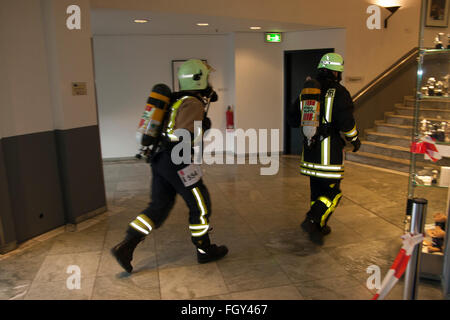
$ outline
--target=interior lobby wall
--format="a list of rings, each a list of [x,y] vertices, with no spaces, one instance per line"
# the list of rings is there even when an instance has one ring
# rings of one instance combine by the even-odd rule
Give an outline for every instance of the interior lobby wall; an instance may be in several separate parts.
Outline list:
[[[132,157],[137,153],[139,145],[136,139],[137,125],[146,105],[146,101],[153,85],[163,82],[172,88],[172,60],[184,60],[192,58],[206,59],[215,70],[211,73],[210,80],[219,96],[219,100],[211,105],[209,115],[212,121],[213,127],[224,131],[226,106],[233,104],[231,93],[233,89],[231,58],[230,60],[231,44],[230,35],[204,36],[134,36],[94,36],[94,48],[97,91],[98,95],[99,117],[103,158],[113,158]]]
[[[204,0],[192,1],[187,7],[184,0],[173,0],[169,1],[161,0],[150,1],[138,0],[125,1],[115,0],[91,0],[92,8],[118,8],[130,10],[146,10],[160,12],[184,13],[276,21],[298,23],[333,28],[346,28],[346,62],[347,75],[353,77],[361,77],[363,81],[357,82],[345,83],[352,95],[386,69],[400,57],[418,45],[418,37],[421,0],[351,0],[341,1],[327,0],[309,1],[287,0],[283,1],[267,0],[254,0],[242,1],[238,0],[220,1],[210,1]],[[402,7],[389,19],[388,28],[383,28],[383,20],[389,15],[389,11],[381,9],[381,29],[369,30],[366,26],[366,22],[369,16],[366,9],[373,4],[388,6],[398,5]],[[427,38],[434,37],[434,31],[426,31]]]

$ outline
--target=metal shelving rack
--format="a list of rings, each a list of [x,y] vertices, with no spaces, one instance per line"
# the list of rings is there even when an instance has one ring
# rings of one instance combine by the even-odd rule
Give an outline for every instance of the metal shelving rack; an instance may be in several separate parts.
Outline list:
[[[429,223],[433,213],[437,211],[447,214],[446,233],[444,244],[443,252],[438,254],[425,252],[422,249],[421,260],[421,276],[427,278],[441,281],[444,297],[450,300],[450,239],[449,234],[450,200],[450,188],[436,185],[426,185],[419,183],[417,179],[418,173],[422,168],[418,167],[418,159],[420,155],[415,153],[411,153],[410,169],[408,189],[408,198],[420,197],[428,199],[428,213],[427,222]],[[421,112],[425,104],[441,103],[441,107],[445,105],[444,110],[450,111],[450,93],[446,96],[428,96],[423,94],[422,89],[427,77],[435,76],[431,72],[441,72],[449,73],[450,69],[450,49],[432,49],[424,47],[424,36],[426,5],[426,0],[422,0],[422,7],[419,38],[419,50],[415,102],[413,117],[413,122],[412,143],[420,143],[421,133],[419,129],[420,121],[425,117],[421,117]],[[430,161],[430,167],[438,168],[443,165],[447,166],[448,158],[445,161],[441,160],[435,163]],[[447,147],[450,143],[439,143]],[[433,63],[437,63],[437,66],[431,67]],[[450,119],[441,119],[445,120],[449,121]]]

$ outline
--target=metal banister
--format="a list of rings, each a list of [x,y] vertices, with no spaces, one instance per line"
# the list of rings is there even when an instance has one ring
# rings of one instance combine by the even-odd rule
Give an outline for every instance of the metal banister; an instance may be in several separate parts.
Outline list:
[[[368,84],[365,86],[352,97],[353,102],[355,104],[365,95],[379,84],[385,79],[394,73],[398,70],[403,66],[417,57],[419,52],[419,48],[415,47],[403,56],[383,72]]]

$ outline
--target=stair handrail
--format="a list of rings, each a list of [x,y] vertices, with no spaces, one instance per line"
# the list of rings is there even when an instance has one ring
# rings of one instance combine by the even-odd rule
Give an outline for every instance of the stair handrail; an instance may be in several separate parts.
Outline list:
[[[355,104],[364,96],[386,78],[391,75],[413,59],[419,54],[419,48],[415,47],[399,59],[393,64],[383,72],[365,86],[354,95],[352,99]]]

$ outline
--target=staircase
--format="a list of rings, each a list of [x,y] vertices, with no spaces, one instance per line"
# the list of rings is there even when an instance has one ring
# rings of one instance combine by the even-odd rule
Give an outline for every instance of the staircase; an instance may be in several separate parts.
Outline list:
[[[366,139],[362,141],[362,145],[359,151],[355,153],[348,151],[346,153],[346,160],[362,163],[384,168],[405,172],[409,172],[410,158],[410,154],[409,150],[413,126],[413,115],[415,102],[413,97],[405,97],[403,104],[396,104],[394,112],[385,112],[385,120],[379,120],[375,121],[375,128],[366,130]],[[425,101],[421,104],[420,117],[428,120],[441,121],[450,121],[450,99],[442,100],[430,99]],[[428,160],[424,160],[424,155],[418,155],[416,163],[418,167],[441,165],[450,166],[450,158],[444,158],[435,164]]]

